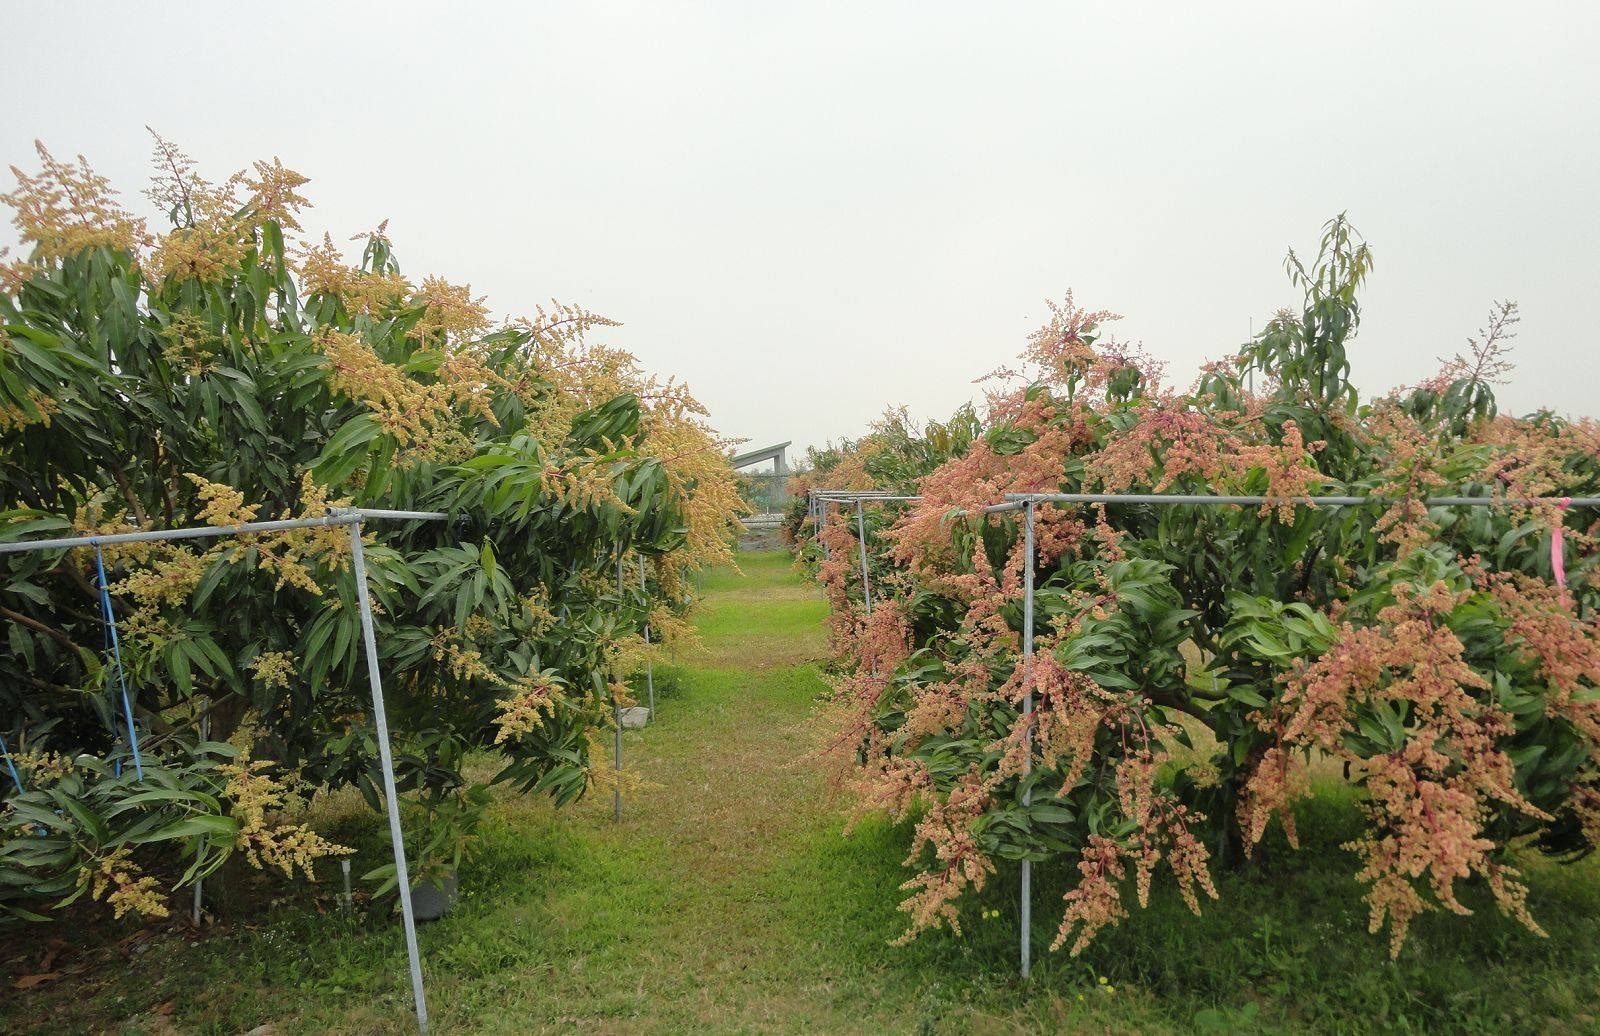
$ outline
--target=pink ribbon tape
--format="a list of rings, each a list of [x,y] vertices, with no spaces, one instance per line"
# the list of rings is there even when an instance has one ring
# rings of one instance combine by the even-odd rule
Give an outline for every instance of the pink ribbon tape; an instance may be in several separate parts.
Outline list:
[[[1551,544],[1551,562],[1555,580],[1559,588],[1564,592],[1566,588],[1566,574],[1564,564],[1564,540],[1562,514],[1571,502],[1570,497],[1563,497],[1558,505],[1556,519],[1552,533]]]

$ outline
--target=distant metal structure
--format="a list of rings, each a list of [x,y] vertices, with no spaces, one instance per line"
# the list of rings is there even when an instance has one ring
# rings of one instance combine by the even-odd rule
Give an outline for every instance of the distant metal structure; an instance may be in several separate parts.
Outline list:
[[[750,517],[759,519],[763,515],[780,512],[788,501],[787,483],[790,473],[788,462],[788,450],[793,441],[787,441],[771,446],[738,454],[730,458],[731,465],[736,471],[770,461],[774,464],[771,473],[749,473],[744,476],[765,484],[765,492],[761,494],[762,514]]]
[[[775,474],[788,475],[787,452],[793,441],[786,441],[776,445],[735,455],[731,459],[732,466],[737,469],[754,465],[771,459],[775,466]]]

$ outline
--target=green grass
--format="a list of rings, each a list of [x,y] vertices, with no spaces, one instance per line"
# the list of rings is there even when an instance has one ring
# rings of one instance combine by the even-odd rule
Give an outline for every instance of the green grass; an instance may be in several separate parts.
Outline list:
[[[699,660],[661,672],[658,723],[626,737],[627,764],[653,783],[630,796],[622,825],[611,823],[609,795],[561,811],[510,795],[492,807],[479,856],[463,874],[466,897],[454,915],[421,931],[430,1003],[438,1032],[614,1031],[623,1032],[1009,1032],[1060,1031],[1591,1032],[1600,1027],[1600,892],[1592,865],[1561,868],[1531,860],[1532,909],[1551,934],[1542,940],[1499,917],[1483,895],[1469,896],[1476,916],[1421,918],[1399,962],[1389,962],[1385,940],[1368,934],[1351,857],[1337,847],[1359,826],[1349,791],[1330,785],[1304,808],[1307,843],[1297,854],[1271,839],[1256,863],[1218,878],[1222,899],[1195,920],[1160,879],[1151,905],[1104,934],[1081,959],[1048,952],[1070,864],[1036,868],[1036,965],[1030,985],[1016,980],[1016,878],[1009,867],[971,908],[965,937],[933,932],[894,948],[907,832],[878,821],[842,835],[841,802],[808,754],[827,733],[814,719],[825,606],[781,555],[741,557],[744,572],[709,575],[698,623],[707,647]],[[238,1032],[270,1020],[282,1032],[403,1032],[409,1020],[404,958],[397,926],[312,910],[328,896],[293,886],[259,916],[221,923],[193,941],[174,928],[153,936],[144,951],[26,993],[0,991],[0,1029]],[[378,819],[355,813],[340,832],[374,863],[387,851]],[[999,919],[977,920],[979,907],[1000,908]]]

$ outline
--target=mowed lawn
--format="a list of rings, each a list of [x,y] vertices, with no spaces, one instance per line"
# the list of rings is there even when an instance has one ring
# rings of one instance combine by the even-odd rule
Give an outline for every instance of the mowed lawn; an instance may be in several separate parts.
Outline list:
[[[464,870],[461,908],[420,932],[430,1003],[436,1032],[1192,1032],[1593,1032],[1600,1028],[1600,874],[1589,862],[1564,868],[1529,859],[1532,910],[1551,935],[1542,940],[1497,915],[1480,888],[1468,894],[1474,918],[1423,917],[1397,963],[1388,959],[1386,939],[1369,935],[1352,857],[1338,847],[1360,827],[1352,796],[1331,786],[1303,809],[1304,848],[1297,853],[1270,839],[1257,862],[1217,878],[1223,899],[1193,919],[1160,876],[1154,898],[1077,959],[1048,951],[1071,863],[1036,867],[1036,968],[1028,985],[1015,978],[1017,927],[1015,868],[1007,866],[967,911],[966,934],[932,933],[896,948],[907,831],[873,820],[843,835],[843,803],[811,753],[828,735],[817,716],[825,642],[823,600],[782,554],[743,555],[741,571],[710,575],[697,619],[706,650],[660,675],[657,724],[626,736],[626,764],[650,782],[628,796],[623,823],[612,823],[608,793],[563,810],[507,793],[494,805],[477,858]],[[318,888],[290,884],[256,916],[228,919],[195,936],[174,926],[139,941],[132,926],[58,950],[58,960],[94,965],[27,990],[0,989],[0,1031],[241,1032],[269,1023],[279,1032],[405,1032],[411,1023],[399,926],[338,911],[327,880]],[[387,850],[378,818],[352,811],[336,833],[362,850],[356,871],[378,864]],[[5,935],[45,945],[64,933],[37,928]]]

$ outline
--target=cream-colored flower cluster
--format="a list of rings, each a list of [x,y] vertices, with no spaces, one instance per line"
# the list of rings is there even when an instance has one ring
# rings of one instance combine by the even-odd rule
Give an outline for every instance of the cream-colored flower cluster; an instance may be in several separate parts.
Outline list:
[[[292,653],[280,651],[266,651],[258,654],[250,667],[257,681],[267,688],[287,688],[296,675],[295,657]]]
[[[330,842],[304,824],[278,822],[278,815],[304,807],[304,798],[287,783],[267,772],[272,764],[253,761],[247,748],[232,762],[221,764],[218,769],[227,780],[221,796],[231,803],[231,815],[240,823],[235,845],[252,865],[262,869],[275,868],[290,878],[297,867],[311,880],[316,880],[311,866],[319,858],[351,854],[355,850]]]
[[[165,918],[170,914],[160,884],[154,877],[144,874],[139,866],[131,860],[131,847],[122,846],[84,866],[79,872],[78,885],[91,884],[91,897],[97,901],[103,900],[113,908],[114,917],[119,919],[131,911],[146,917]]]

